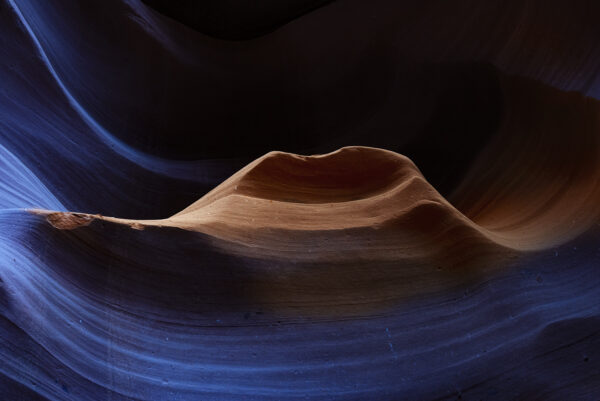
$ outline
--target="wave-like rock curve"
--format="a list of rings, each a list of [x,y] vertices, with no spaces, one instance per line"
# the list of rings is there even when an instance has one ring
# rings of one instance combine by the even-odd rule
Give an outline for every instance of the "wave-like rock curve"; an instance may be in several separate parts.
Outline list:
[[[596,400],[600,392],[599,221],[600,167],[597,27],[593,4],[460,1],[456,3],[340,0],[300,16],[292,6],[277,2],[267,25],[247,14],[252,34],[231,42],[203,35],[213,29],[201,20],[195,31],[154,11],[139,0],[73,1],[0,0],[0,381],[1,400],[225,400],[252,399]]]

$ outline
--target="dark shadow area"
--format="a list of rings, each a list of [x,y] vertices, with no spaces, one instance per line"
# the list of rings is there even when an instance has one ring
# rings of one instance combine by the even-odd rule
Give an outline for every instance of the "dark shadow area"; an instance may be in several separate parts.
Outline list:
[[[291,21],[313,10],[329,3],[334,0],[263,0],[255,1],[233,0],[210,0],[206,1],[188,0],[173,1],[169,0],[143,0],[143,2],[160,13],[165,15],[188,26],[197,31],[215,38],[230,40],[248,40],[266,34]]]

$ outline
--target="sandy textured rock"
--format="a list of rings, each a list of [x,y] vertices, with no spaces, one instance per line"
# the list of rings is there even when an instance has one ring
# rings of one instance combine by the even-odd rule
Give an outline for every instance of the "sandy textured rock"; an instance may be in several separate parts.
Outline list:
[[[461,0],[456,2],[376,0],[256,1],[250,13],[238,14],[249,2],[207,0],[197,7],[215,15],[185,15],[187,0],[164,16],[140,0],[0,0],[0,400],[456,400],[596,400],[600,398],[600,240],[598,210],[600,191],[598,4],[593,2]]]

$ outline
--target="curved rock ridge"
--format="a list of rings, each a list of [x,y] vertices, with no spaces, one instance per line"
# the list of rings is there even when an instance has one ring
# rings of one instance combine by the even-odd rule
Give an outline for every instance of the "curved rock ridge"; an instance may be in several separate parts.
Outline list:
[[[451,266],[459,260],[464,261],[464,255],[457,255],[454,247],[466,248],[471,247],[481,253],[483,249],[494,248],[498,250],[509,247],[510,242],[495,237],[494,233],[479,227],[459,212],[429,184],[414,164],[406,157],[390,151],[375,148],[352,146],[325,155],[303,156],[281,152],[271,152],[251,163],[193,204],[170,218],[159,220],[133,220],[80,213],[34,211],[39,214],[47,214],[47,220],[55,227],[61,229],[73,229],[89,225],[95,219],[124,224],[136,229],[151,227],[173,227],[207,234],[230,246],[237,244],[236,250],[258,257],[294,258],[301,260],[315,260],[327,257],[336,260],[352,259],[360,255],[379,260],[426,258],[439,253],[445,265]]]
[[[138,230],[148,226],[173,227],[208,234],[226,242],[235,243],[262,255],[304,258],[315,258],[308,250],[315,246],[325,252],[345,248],[349,250],[335,257],[354,257],[356,252],[368,252],[375,248],[372,258],[407,258],[444,251],[447,264],[452,265],[452,247],[463,240],[464,246],[487,247],[517,251],[529,251],[548,248],[570,240],[590,226],[597,217],[596,200],[600,198],[598,184],[593,173],[563,190],[582,195],[576,197],[555,195],[560,177],[538,186],[527,196],[534,198],[549,197],[548,202],[555,201],[559,206],[542,204],[544,211],[514,209],[507,215],[506,204],[486,205],[486,213],[500,215],[502,220],[487,218],[481,226],[465,216],[433,188],[410,159],[394,152],[371,147],[351,146],[324,155],[304,156],[282,152],[271,152],[249,164],[193,204],[169,218],[158,220],[134,220],[85,214],[51,213],[47,219],[57,228],[75,228],[96,219],[125,224]],[[547,210],[555,211],[549,217]]]
[[[373,148],[353,146],[343,148],[325,155],[305,156],[282,152],[271,152],[251,163],[200,200],[178,214],[185,214],[232,193],[251,197],[284,202],[318,204],[362,200],[390,190],[417,176],[421,176],[416,167],[409,159],[393,152]]]

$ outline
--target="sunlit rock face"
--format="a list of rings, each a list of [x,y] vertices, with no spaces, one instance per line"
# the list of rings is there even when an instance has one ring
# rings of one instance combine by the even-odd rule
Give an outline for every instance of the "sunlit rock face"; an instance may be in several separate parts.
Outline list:
[[[597,3],[490,1],[418,2],[339,0],[170,2],[151,0],[56,1],[0,0],[0,400],[454,400],[600,400],[600,235],[598,231],[600,195],[600,57]]]

